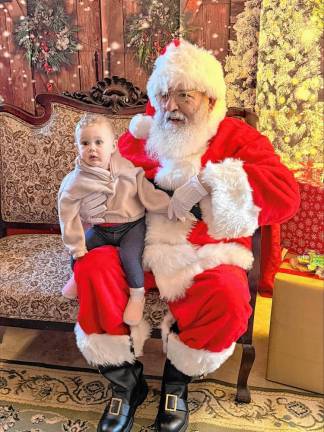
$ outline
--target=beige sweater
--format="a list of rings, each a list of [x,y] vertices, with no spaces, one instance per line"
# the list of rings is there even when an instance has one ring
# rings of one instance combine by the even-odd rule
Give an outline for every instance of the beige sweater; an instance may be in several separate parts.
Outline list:
[[[170,197],[164,192],[156,189],[145,177],[144,169],[135,166],[117,151],[111,156],[110,171],[97,167],[92,167],[86,164],[78,156],[75,169],[63,179],[58,195],[58,210],[61,230],[63,241],[73,258],[81,257],[87,252],[83,227],[79,212],[82,199],[94,193],[103,193],[107,195],[106,211],[97,215],[96,218],[101,218],[107,223],[125,223],[134,221],[144,217],[145,209],[158,213],[167,213]],[[85,216],[82,221],[91,223],[91,217]]]

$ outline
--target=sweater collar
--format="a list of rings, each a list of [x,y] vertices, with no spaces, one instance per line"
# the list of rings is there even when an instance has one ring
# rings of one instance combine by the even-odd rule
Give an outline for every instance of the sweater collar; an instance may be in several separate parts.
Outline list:
[[[123,159],[117,148],[111,156],[109,169],[105,169],[100,167],[93,167],[85,163],[78,155],[75,161],[76,170],[94,174],[105,180],[110,180],[116,178],[118,175],[118,173],[123,164]]]
[[[76,160],[75,161],[75,165],[76,171],[83,172],[91,174],[94,174],[104,180],[111,180],[111,171],[100,167],[94,167],[89,165],[85,162],[82,160],[80,156],[77,156]]]

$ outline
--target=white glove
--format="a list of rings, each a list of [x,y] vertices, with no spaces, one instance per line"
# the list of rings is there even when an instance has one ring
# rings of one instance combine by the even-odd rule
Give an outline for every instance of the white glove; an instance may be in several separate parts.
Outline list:
[[[168,209],[168,216],[171,220],[174,216],[183,222],[186,218],[192,220],[196,220],[190,212],[190,211],[195,204],[201,200],[205,196],[209,194],[199,181],[196,174],[188,181],[182,186],[175,190],[170,202]]]
[[[98,216],[107,210],[107,195],[103,193],[93,193],[86,197],[82,200],[79,213],[82,220],[89,223],[94,224],[104,223],[105,221],[104,219]]]

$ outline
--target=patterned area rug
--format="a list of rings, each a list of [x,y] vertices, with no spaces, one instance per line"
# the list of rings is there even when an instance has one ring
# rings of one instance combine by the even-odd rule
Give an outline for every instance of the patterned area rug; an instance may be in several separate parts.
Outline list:
[[[108,398],[107,381],[94,371],[86,369],[64,368],[10,361],[1,363],[0,378],[0,432],[96,432],[96,426]],[[234,402],[235,386],[219,381],[204,379],[191,384],[189,398],[190,414],[190,425],[188,432],[271,431],[324,431],[324,409],[323,396],[290,391],[281,391],[257,388],[252,388],[252,402],[248,405],[239,405]],[[155,430],[152,425],[156,414],[159,398],[160,378],[148,377],[150,391],[147,399],[137,411],[133,432],[146,432]]]

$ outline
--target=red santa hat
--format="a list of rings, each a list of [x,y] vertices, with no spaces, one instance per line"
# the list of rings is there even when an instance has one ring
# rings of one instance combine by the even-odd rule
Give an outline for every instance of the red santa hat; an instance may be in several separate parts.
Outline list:
[[[216,100],[212,115],[217,124],[225,117],[226,111],[226,88],[223,71],[221,64],[211,53],[204,49],[196,46],[185,40],[173,40],[162,52],[155,62],[154,68],[147,84],[147,92],[149,97],[149,101],[145,116],[139,115],[134,117],[130,125],[130,132],[137,138],[146,138],[149,132],[151,119],[146,117],[152,116],[159,105],[156,96],[161,93],[167,93],[170,88],[180,87],[185,90],[197,90],[203,92],[209,97]]]

